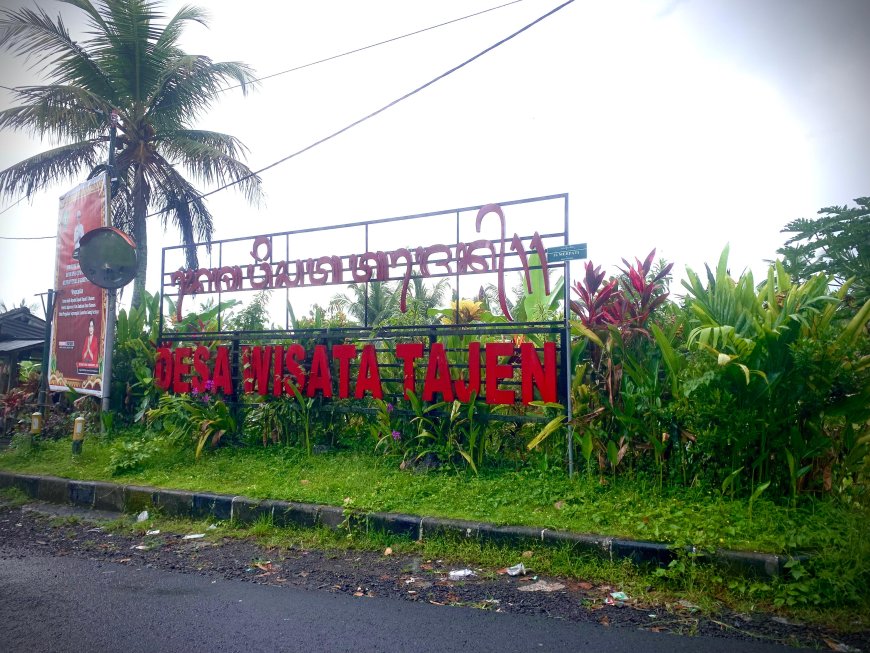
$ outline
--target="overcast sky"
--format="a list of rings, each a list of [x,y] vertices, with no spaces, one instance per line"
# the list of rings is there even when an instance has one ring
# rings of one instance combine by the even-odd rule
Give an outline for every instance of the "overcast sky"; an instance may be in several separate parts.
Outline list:
[[[266,204],[254,209],[229,190],[210,198],[217,239],[401,215],[564,192],[570,193],[570,240],[588,243],[591,260],[612,268],[623,257],[642,257],[654,247],[681,270],[715,263],[723,246],[730,241],[732,273],[750,266],[758,275],[785,238],[779,231],[789,221],[870,193],[870,123],[867,119],[870,70],[870,0],[578,0],[545,21],[430,88],[343,135],[263,174]],[[559,0],[525,0],[509,7],[351,56],[264,81],[251,96],[232,91],[197,126],[236,134],[250,149],[248,163],[256,169],[292,153],[412,90],[557,6]],[[497,0],[283,2],[209,0],[210,30],[192,25],[185,34],[185,49],[221,60],[242,60],[263,76],[500,4]],[[54,240],[0,240],[0,299],[16,303],[50,287],[53,274]],[[0,236],[46,236],[56,232],[57,199],[73,182],[48,190],[0,215]],[[149,290],[158,288],[161,245],[177,244],[178,235],[153,224],[149,232]],[[0,169],[48,145],[0,132]],[[38,79],[6,54],[0,55],[0,85],[18,85]],[[10,95],[0,90],[0,107],[10,107]],[[53,15],[61,5],[43,2]],[[182,3],[169,2],[167,14]]]

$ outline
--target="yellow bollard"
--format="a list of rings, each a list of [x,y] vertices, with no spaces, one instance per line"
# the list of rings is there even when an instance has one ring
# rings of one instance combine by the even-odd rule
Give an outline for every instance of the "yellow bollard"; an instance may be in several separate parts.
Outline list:
[[[72,453],[77,455],[81,453],[82,449],[82,444],[84,436],[84,431],[85,421],[84,417],[80,416],[75,418],[74,423],[74,427],[72,437]]]
[[[39,412],[33,412],[31,418],[30,435],[37,435],[41,433],[43,426],[43,415]]]

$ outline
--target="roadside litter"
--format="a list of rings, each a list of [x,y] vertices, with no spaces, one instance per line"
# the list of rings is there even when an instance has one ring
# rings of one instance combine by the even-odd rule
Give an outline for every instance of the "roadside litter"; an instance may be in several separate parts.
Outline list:
[[[151,536],[160,534],[161,531],[158,529],[154,530],[150,530],[146,531],[146,535]]]
[[[519,563],[511,567],[507,568],[507,574],[510,576],[514,576],[525,575],[527,572],[527,570],[523,563]]]
[[[205,537],[205,534],[201,533],[197,534],[191,534],[183,536],[182,540],[189,540],[200,539]]]
[[[137,519],[136,518],[137,523],[146,521],[149,517],[149,514],[147,510],[144,510],[138,514]]]
[[[625,602],[629,600],[629,596],[620,590],[619,592],[612,592],[605,600],[605,605],[613,605],[617,607],[624,607]]]
[[[465,569],[455,570],[451,570],[448,575],[450,580],[461,580],[476,577],[477,575],[473,570],[466,568]]]

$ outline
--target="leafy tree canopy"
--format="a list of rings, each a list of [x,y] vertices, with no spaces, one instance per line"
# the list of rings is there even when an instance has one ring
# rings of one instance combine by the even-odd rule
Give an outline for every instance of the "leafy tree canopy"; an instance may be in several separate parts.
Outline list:
[[[182,243],[187,246],[187,266],[197,266],[195,242],[211,241],[213,220],[203,197],[189,179],[206,184],[234,183],[252,203],[260,198],[260,181],[242,161],[247,148],[233,136],[191,127],[215,101],[226,84],[238,85],[244,94],[254,81],[251,69],[239,62],[216,63],[206,56],[188,54],[178,46],[184,26],[191,23],[207,24],[206,12],[187,4],[165,23],[157,0],[60,0],[86,14],[88,29],[82,39],[74,39],[59,15],[55,20],[43,8],[0,9],[0,48],[10,51],[42,72],[48,84],[19,87],[13,93],[18,105],[0,112],[0,129],[18,130],[60,145],[0,171],[0,196],[36,193],[55,182],[73,180],[99,169],[107,160],[110,126],[117,126],[116,157],[112,176],[118,179],[112,206],[114,225],[131,233],[139,251],[139,264],[133,292],[132,306],[137,307],[143,298],[147,259],[146,216],[158,216],[165,227],[170,221],[179,229]]]
[[[782,231],[795,234],[777,251],[784,258],[783,263],[786,270],[799,281],[805,281],[813,275],[821,272],[831,276],[835,285],[840,288],[848,279],[855,277],[850,289],[856,306],[862,306],[870,296],[870,196],[855,199],[856,206],[852,208],[845,206],[834,206],[820,209],[818,218],[812,219],[801,218],[788,223]]]

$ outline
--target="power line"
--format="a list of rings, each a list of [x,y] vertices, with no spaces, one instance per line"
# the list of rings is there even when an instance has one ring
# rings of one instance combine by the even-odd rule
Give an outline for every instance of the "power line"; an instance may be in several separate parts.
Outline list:
[[[513,0],[506,3],[421,29],[357,48],[281,71],[250,80],[249,84],[255,83],[331,61],[347,56],[423,33],[472,18],[516,4],[525,0]],[[218,93],[242,87],[242,83],[218,89]],[[21,90],[0,85],[2,89],[16,93],[23,93]],[[167,105],[162,108],[165,108],[173,105]]]
[[[340,58],[386,44],[406,38],[455,23],[503,8],[524,1],[522,0],[512,0],[512,1],[484,10],[418,30],[385,40],[315,61],[304,64],[282,71],[274,73],[252,80],[251,83],[262,81]],[[221,92],[241,87],[241,83],[218,90]]]
[[[16,201],[1,211],[0,210],[0,215],[1,215],[6,212],[13,208],[26,198],[27,197],[26,195],[21,197]]]
[[[200,199],[210,196],[247,180],[281,164],[330,140],[378,115],[445,78],[519,35],[575,1],[569,0],[537,18],[523,27],[461,63],[411,91],[376,110],[317,141],[289,155],[238,179],[199,196]],[[149,214],[145,217],[150,217],[163,213],[160,211]]]
[[[199,196],[200,200],[236,185],[273,168],[310,150],[340,135],[382,113],[431,86],[511,40],[575,1],[568,0],[535,19],[518,30],[436,77],[376,110],[357,120],[295,152],[251,173]],[[0,237],[9,240],[40,239],[54,238],[56,236],[44,236],[27,238],[19,237]],[[162,214],[162,211],[157,211],[146,216],[151,217]],[[491,11],[501,7],[496,7],[486,11]]]

